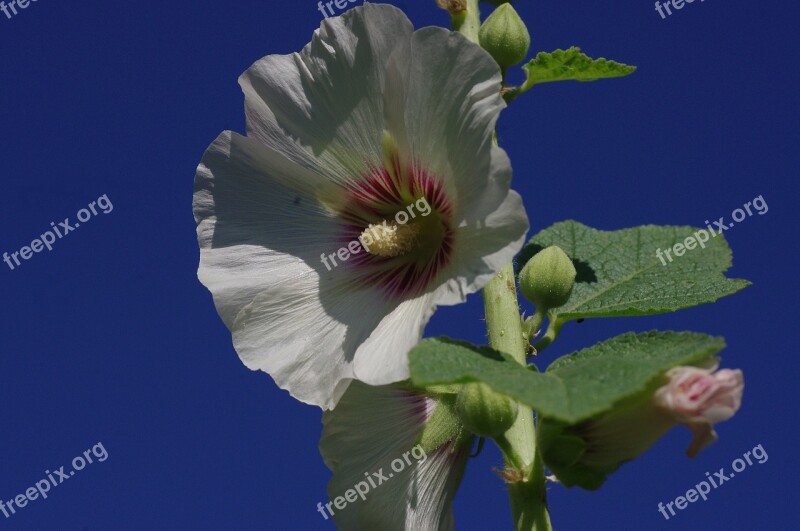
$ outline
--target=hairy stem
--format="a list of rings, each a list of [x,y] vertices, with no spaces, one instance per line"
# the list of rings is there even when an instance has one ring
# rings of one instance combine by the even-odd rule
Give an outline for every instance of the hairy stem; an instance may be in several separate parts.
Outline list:
[[[451,17],[451,29],[463,34],[472,42],[478,43],[479,39],[478,34],[479,34],[480,24],[479,0],[462,0],[466,5],[466,9],[454,11],[450,11]],[[460,2],[455,3],[460,5]]]
[[[504,456],[510,502],[516,531],[552,531],[546,500],[546,483],[543,463],[536,449],[536,439],[533,412],[530,407],[518,403],[518,416],[511,428],[498,441]],[[491,346],[512,356],[520,365],[525,365],[528,343],[523,334],[515,281],[513,263],[509,263],[483,288],[483,293],[487,331]],[[480,25],[479,0],[466,0],[466,10],[451,13],[452,29],[465,35],[471,41],[477,44]],[[497,142],[496,131],[492,139]]]
[[[543,464],[537,451],[533,413],[529,407],[519,404],[519,412],[516,422],[505,434],[503,443],[509,494],[516,531],[548,531],[552,529],[546,502],[546,490]],[[486,323],[490,343],[493,348],[506,353],[523,366],[526,362],[526,343],[523,333],[513,269],[513,264],[509,263],[483,289]]]
[[[557,314],[554,310],[550,315],[548,328],[545,334],[537,343],[533,345],[535,351],[540,352],[549,346],[557,338],[564,323],[564,322],[557,318]]]

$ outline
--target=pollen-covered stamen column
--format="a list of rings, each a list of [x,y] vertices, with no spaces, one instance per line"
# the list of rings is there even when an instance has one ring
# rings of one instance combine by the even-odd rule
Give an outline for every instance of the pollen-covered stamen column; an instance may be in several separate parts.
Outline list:
[[[504,452],[509,494],[516,531],[548,531],[552,530],[546,502],[546,490],[543,461],[536,449],[535,427],[531,408],[520,404],[517,419],[505,435],[510,447]],[[526,365],[526,343],[524,339],[514,276],[513,263],[508,263],[483,289],[486,323],[489,340],[492,347],[508,354],[520,364]],[[478,43],[478,29],[480,25],[479,0],[466,0],[449,3],[453,30],[460,32],[472,41]],[[457,9],[465,4],[467,9],[455,13],[452,7]],[[522,464],[522,470],[517,470],[515,463]]]

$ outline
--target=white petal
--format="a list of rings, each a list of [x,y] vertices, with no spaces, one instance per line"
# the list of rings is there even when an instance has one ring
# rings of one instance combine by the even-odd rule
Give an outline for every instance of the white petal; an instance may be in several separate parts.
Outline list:
[[[505,104],[500,94],[501,78],[499,67],[485,51],[459,34],[439,28],[425,28],[414,32],[411,55],[404,64],[402,55],[394,57],[389,69],[390,82],[384,99],[389,119],[389,128],[403,151],[413,159],[420,161],[431,171],[445,180],[448,195],[453,198],[461,218],[472,221],[480,219],[487,209],[474,210],[477,204],[499,205],[505,198],[511,178],[510,165],[502,150],[493,144],[492,140],[495,123]]]
[[[454,254],[451,263],[444,273],[444,277],[449,277],[448,282],[438,288],[434,295],[435,302],[440,305],[451,305],[463,302],[467,295],[479,291],[504,266],[509,263],[521,248],[525,241],[525,235],[528,229],[528,221],[521,198],[515,191],[509,191],[502,204],[486,216],[482,223],[464,226],[458,230]]]
[[[214,294],[218,310],[225,323],[230,327],[241,309],[259,293],[270,286],[291,281],[314,272],[310,263],[320,268],[319,253],[328,248],[337,230],[336,219],[321,207],[313,196],[315,186],[314,177],[259,143],[231,132],[221,134],[207,150],[197,170],[193,205],[201,254],[199,278]]]
[[[394,306],[386,302],[373,290],[359,288],[349,281],[345,268],[328,273],[320,261],[320,252],[332,252],[338,228],[335,219],[311,197],[306,195],[311,177],[258,142],[232,133],[223,133],[206,153],[197,172],[194,203],[201,254],[199,277],[212,293],[220,315],[232,332],[237,351],[248,368],[267,371],[279,385],[301,401],[332,408],[353,376],[352,364],[356,351]],[[406,353],[393,350],[388,353],[402,359]],[[286,179],[289,173],[298,176],[293,182]]]
[[[379,472],[387,478],[382,484],[371,485],[363,500],[359,498],[340,511],[333,507],[335,520],[339,529],[346,531],[370,531],[376,529],[391,531],[444,531],[453,529],[452,501],[463,474],[469,449],[462,446],[452,453],[450,444],[426,455],[418,450],[409,455],[436,403],[432,400],[394,387],[370,387],[355,381],[335,409],[323,415],[324,430],[319,447],[326,464],[334,472],[327,491],[332,501]],[[403,462],[402,471],[398,461],[393,471],[392,464],[397,459]]]
[[[355,358],[355,377],[359,380],[372,385],[381,385],[401,381],[409,378],[408,353],[422,338],[425,327],[435,311],[432,295],[423,296],[403,302],[382,320],[380,324],[359,349]]]
[[[523,247],[528,221],[520,197],[510,189],[511,165],[506,153],[492,142],[494,125],[505,104],[499,93],[501,78],[498,66],[486,52],[460,35],[438,28],[425,28],[414,33],[411,56],[403,63],[404,55],[395,56],[390,66],[385,101],[390,129],[403,152],[412,159],[421,161],[445,182],[448,195],[456,207],[456,223],[459,227],[455,245],[456,253],[450,266],[442,276],[448,282],[436,291],[436,304],[458,304],[490,280]]]
[[[388,310],[381,305],[374,292],[367,290],[353,290],[344,285],[320,284],[315,276],[307,275],[289,283],[276,284],[258,295],[238,316],[232,327],[234,345],[242,360],[250,369],[266,371],[282,389],[286,389],[297,399],[326,409],[333,408],[353,377],[353,354],[379,323]]]
[[[385,82],[385,70],[391,56],[407,54],[410,46],[413,27],[403,12],[393,6],[367,4],[349,11],[342,16],[326,19],[302,52],[289,55],[272,55],[259,60],[240,77],[240,84],[245,94],[248,134],[279,150],[295,161],[309,167],[324,166],[329,178],[342,183],[363,172],[365,159],[376,162],[382,158],[381,138],[385,127],[382,99]]]

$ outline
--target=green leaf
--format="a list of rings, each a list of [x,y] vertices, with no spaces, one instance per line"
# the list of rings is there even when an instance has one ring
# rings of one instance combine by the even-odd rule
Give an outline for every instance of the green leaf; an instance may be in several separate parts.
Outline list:
[[[609,410],[615,403],[644,391],[653,390],[652,385],[661,386],[660,376],[669,369],[676,366],[697,365],[709,360],[726,346],[722,338],[688,332],[652,332],[640,334],[628,333],[556,360],[547,370],[545,374],[558,379],[564,387],[567,399],[558,412],[550,413],[551,417],[568,422],[575,422],[589,418]]]
[[[557,81],[571,80],[582,81],[592,81],[601,79],[627,76],[635,71],[636,67],[623,64],[601,58],[594,60],[584,54],[576,47],[571,47],[567,51],[559,49],[551,53],[541,52],[527,64],[523,66],[527,76],[526,82],[518,89],[520,93],[528,90],[536,84]]]
[[[649,315],[668,312],[712,302],[737,292],[751,284],[746,280],[726,278],[724,274],[732,265],[731,251],[722,235],[711,236],[708,230],[684,226],[645,226],[610,232],[596,230],[572,220],[557,224],[535,235],[521,252],[517,265],[519,269],[541,249],[554,245],[561,247],[572,259],[578,272],[575,286],[568,302],[558,310],[558,319],[562,322],[573,319],[601,317]],[[671,255],[671,262],[663,252],[693,236],[709,240],[680,256]],[[662,259],[657,256],[658,250],[662,250]]]
[[[419,387],[480,381],[551,418],[569,423],[579,422],[609,410],[619,401],[649,390],[651,386],[660,384],[660,376],[671,367],[682,365],[697,365],[708,360],[725,345],[722,339],[689,332],[649,332],[642,334],[629,333],[561,358],[552,364],[545,373],[536,372],[535,367],[523,367],[508,356],[489,347],[481,347],[445,338],[427,339],[419,343],[410,353],[410,369],[413,383]]]

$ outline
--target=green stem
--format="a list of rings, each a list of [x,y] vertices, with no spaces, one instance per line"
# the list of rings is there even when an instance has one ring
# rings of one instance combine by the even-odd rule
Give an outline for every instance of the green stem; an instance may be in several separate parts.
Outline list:
[[[516,422],[505,434],[502,444],[506,446],[503,451],[507,468],[518,471],[520,477],[511,479],[508,484],[508,489],[516,531],[548,531],[552,529],[547,507],[544,467],[536,448],[535,428],[532,409],[519,403],[519,412]],[[514,275],[513,264],[509,262],[483,289],[486,323],[490,343],[493,348],[506,353],[522,365],[526,365],[526,346],[523,334]]]
[[[451,13],[451,29],[463,34],[471,41],[475,43],[479,42],[480,17],[479,6],[479,0],[466,0],[467,9],[456,13]]]
[[[537,451],[528,476],[525,481],[508,484],[508,488],[515,528],[518,531],[552,531],[552,526],[546,500],[546,483],[541,455]]]
[[[560,331],[564,324],[564,322],[558,319],[556,312],[552,312],[549,317],[549,323],[548,328],[545,334],[533,347],[537,353],[542,351],[550,345],[557,338],[560,333]]]
[[[503,452],[506,467],[520,472],[520,479],[508,481],[508,489],[516,531],[552,531],[546,500],[546,486],[543,466],[540,455],[536,450],[536,439],[532,408],[518,404],[519,414],[514,424],[497,442]],[[514,274],[513,263],[509,263],[484,287],[483,292],[487,332],[491,346],[510,355],[521,365],[526,365],[527,345],[523,333]],[[478,33],[480,26],[479,0],[467,0],[467,10],[451,15],[452,29],[462,33],[472,42],[479,43]],[[493,140],[497,142],[496,131]]]
[[[507,460],[507,464],[512,464],[515,469],[520,469],[524,467],[523,463],[516,461],[516,452],[513,446],[504,434],[500,436],[493,439],[493,440],[502,451]]]

